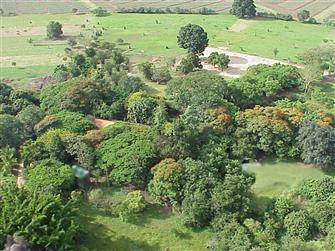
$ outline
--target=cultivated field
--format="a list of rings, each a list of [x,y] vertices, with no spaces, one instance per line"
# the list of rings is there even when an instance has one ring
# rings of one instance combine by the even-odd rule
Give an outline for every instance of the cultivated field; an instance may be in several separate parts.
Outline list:
[[[81,1],[75,0],[28,0],[30,1],[24,0],[1,0],[1,7],[6,14],[30,14],[53,13],[67,13],[71,12],[74,8],[81,12],[87,12],[89,11]]]
[[[165,8],[176,9],[174,8],[187,9],[196,11],[202,8],[208,8],[216,11],[217,12],[227,12],[230,10],[233,0],[167,0],[56,0],[33,0],[29,1],[23,0],[3,0],[1,3],[1,7],[6,14],[13,13],[19,14],[40,13],[66,13],[70,12],[75,8],[80,12],[89,12],[89,10],[99,6],[109,9],[111,11],[116,11],[122,9],[140,8],[141,7],[167,9]],[[300,11],[304,9],[309,10],[312,16],[321,17],[325,17],[322,13],[326,12],[335,5],[334,1],[330,0],[256,0],[256,3],[259,10],[272,11],[295,15]]]

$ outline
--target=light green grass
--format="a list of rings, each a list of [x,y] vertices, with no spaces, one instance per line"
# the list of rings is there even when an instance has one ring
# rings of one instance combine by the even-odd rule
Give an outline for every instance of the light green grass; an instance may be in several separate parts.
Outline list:
[[[277,59],[294,59],[300,53],[310,48],[317,47],[326,38],[330,39],[334,34],[333,29],[329,27],[276,20],[264,19],[258,19],[246,29],[240,32],[235,32],[225,29],[230,27],[237,21],[236,17],[230,15],[224,14],[208,16],[196,15],[167,15],[119,14],[113,14],[107,17],[97,18],[101,25],[108,28],[103,37],[107,41],[115,41],[120,37],[131,45],[133,55],[170,56],[175,56],[185,52],[178,47],[176,38],[180,27],[189,23],[193,23],[201,25],[207,31],[210,41],[210,46],[221,47],[227,47],[233,50],[273,58],[273,51],[276,47],[279,51]],[[157,20],[160,24],[155,24]]]
[[[57,41],[57,43],[52,41],[48,41],[45,36],[31,36],[27,37],[2,37],[2,42],[1,57],[8,56],[19,56],[49,54],[64,54],[64,50],[67,46],[67,40],[61,41]],[[33,43],[29,43],[26,41],[30,38],[33,38]]]
[[[45,65],[41,66],[18,67],[20,66],[13,67],[10,67],[0,68],[0,80],[3,79],[10,79],[13,81],[9,82],[5,82],[9,85],[15,88],[20,89],[31,89],[31,81],[36,78],[45,76],[51,74],[53,70],[55,67],[55,65]]]
[[[1,17],[2,26],[6,28],[11,27],[22,27],[41,26],[45,26],[51,21],[58,21],[62,23],[64,25],[69,24],[74,25],[78,24],[79,25],[84,24],[86,23],[86,19],[93,20],[96,18],[93,15],[89,14],[81,15],[77,15],[70,13],[72,14],[44,14],[21,15],[9,17]],[[29,23],[32,22],[31,24]]]
[[[55,66],[56,65],[47,65],[43,66],[39,66],[19,67],[20,66],[13,67],[9,67],[1,68],[0,71],[1,78],[16,79],[30,78],[34,78],[45,75],[51,73]]]
[[[184,26],[190,23],[194,23],[203,26],[206,31],[210,34],[218,33],[226,27],[230,27],[237,19],[236,17],[229,15],[214,15],[210,16],[196,15],[187,15],[165,14],[164,15],[154,14],[145,15],[141,14],[118,14],[116,13],[106,17],[97,18],[101,26],[108,28],[103,37],[106,41],[111,41],[116,42],[117,38],[122,38],[125,42],[129,43],[132,49],[131,54],[134,55],[146,55],[158,57],[159,56],[176,56],[186,52],[184,50],[179,48],[177,44],[177,35],[181,26]],[[155,23],[157,19],[158,24]]]
[[[168,250],[173,251],[199,251],[206,250],[206,244],[211,239],[212,233],[208,230],[194,230],[183,225],[179,217],[171,212],[163,212],[158,205],[152,205],[134,221],[131,223],[123,222],[117,217],[107,216],[106,214],[99,211],[92,206],[86,204],[81,210],[83,217],[83,230],[88,232],[84,238],[80,241],[81,245],[80,251],[85,247],[91,251],[133,251],[137,250],[150,251]],[[118,201],[123,199],[125,195],[123,191],[118,191],[104,190],[105,194],[112,196],[114,201]]]
[[[318,179],[330,174],[326,173],[321,170],[304,164],[299,162],[291,161],[279,161],[281,162],[266,161],[260,165],[258,164],[250,164],[248,167],[248,171],[256,174],[256,181],[252,188],[256,195],[262,197],[274,197],[281,194],[282,192],[290,190],[293,186],[305,179]]]
[[[156,96],[164,96],[165,94],[166,85],[156,84],[158,83],[152,82],[147,81],[145,84],[144,89],[149,95]]]

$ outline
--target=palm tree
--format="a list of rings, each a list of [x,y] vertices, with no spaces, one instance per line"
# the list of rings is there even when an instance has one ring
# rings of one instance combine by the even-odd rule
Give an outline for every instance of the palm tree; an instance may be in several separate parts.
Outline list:
[[[11,148],[7,146],[7,147],[0,149],[0,170],[1,174],[6,175],[10,175],[13,168],[14,167],[18,164],[17,159],[15,156],[16,151],[15,150],[14,148]]]

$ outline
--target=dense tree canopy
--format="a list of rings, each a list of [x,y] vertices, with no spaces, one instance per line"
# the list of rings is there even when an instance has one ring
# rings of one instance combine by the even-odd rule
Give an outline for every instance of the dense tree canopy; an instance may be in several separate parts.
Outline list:
[[[156,133],[150,128],[140,125],[117,124],[107,128],[108,139],[102,141],[100,148],[98,149],[99,165],[101,169],[110,172],[109,176],[113,182],[124,184],[127,183],[144,186],[148,181],[150,169],[157,160],[158,158],[158,153],[155,147]]]
[[[312,163],[318,166],[325,168],[335,168],[335,128],[331,127],[325,127],[317,125],[313,123],[307,123],[302,125],[299,131],[298,139],[298,143],[301,149],[301,157],[304,162],[309,164]]]

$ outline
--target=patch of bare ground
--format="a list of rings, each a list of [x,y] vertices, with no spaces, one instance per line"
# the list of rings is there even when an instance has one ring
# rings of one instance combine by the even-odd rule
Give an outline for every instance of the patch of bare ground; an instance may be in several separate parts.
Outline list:
[[[97,128],[102,129],[106,127],[115,123],[115,121],[111,121],[102,119],[99,119],[95,118],[94,120],[94,124],[95,124]]]

